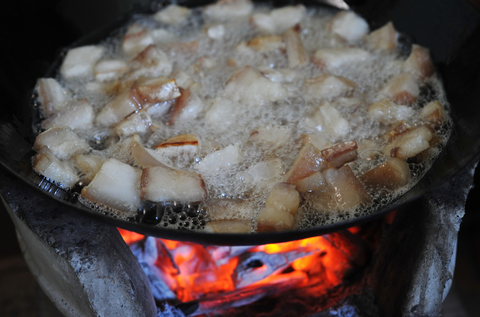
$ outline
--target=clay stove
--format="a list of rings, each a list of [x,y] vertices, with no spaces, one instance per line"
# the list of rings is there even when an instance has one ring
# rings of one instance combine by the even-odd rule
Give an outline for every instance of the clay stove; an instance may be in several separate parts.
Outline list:
[[[61,312],[67,316],[243,316],[248,315],[271,316],[439,316],[442,302],[448,292],[453,276],[457,235],[468,192],[472,187],[475,164],[471,164],[454,179],[407,206],[397,214],[393,221],[381,219],[347,230],[319,237],[273,245],[234,247],[222,246],[214,247],[133,235],[100,221],[64,209],[61,205],[38,194],[34,188],[27,186],[4,171],[0,182],[3,200],[16,226],[20,244],[29,267],[39,283]],[[180,273],[190,273],[190,277],[180,277]]]

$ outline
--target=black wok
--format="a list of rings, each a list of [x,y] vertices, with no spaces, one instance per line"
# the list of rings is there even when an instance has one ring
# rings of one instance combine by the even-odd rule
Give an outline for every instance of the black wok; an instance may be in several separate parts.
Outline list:
[[[96,217],[116,226],[148,235],[171,239],[215,244],[246,245],[289,241],[332,232],[368,221],[395,209],[408,208],[409,203],[452,178],[480,154],[480,13],[472,2],[465,0],[366,0],[348,1],[354,9],[368,20],[372,30],[392,20],[396,29],[408,35],[418,44],[429,47],[438,71],[442,77],[451,107],[455,128],[446,147],[425,177],[413,188],[393,204],[370,215],[330,225],[309,229],[270,233],[246,234],[212,234],[165,229],[140,222],[128,222],[94,212],[73,201],[68,193],[51,189],[45,190],[38,187],[39,177],[31,171],[32,144],[36,137],[31,127],[35,122],[31,106],[31,94],[37,78],[55,76],[55,66],[61,59],[66,47],[72,47],[96,42],[127,21],[131,13],[158,9],[161,3],[140,0],[44,1],[29,0],[10,4],[15,8],[8,10],[2,10],[4,15],[1,40],[4,44],[2,49],[8,56],[1,61],[0,83],[2,96],[0,126],[0,166],[19,179],[27,186],[34,187],[36,194],[48,196],[48,202],[55,206]],[[209,1],[178,1],[187,5],[201,5]],[[307,4],[318,5],[317,1],[302,1]],[[293,2],[277,1],[279,5]]]

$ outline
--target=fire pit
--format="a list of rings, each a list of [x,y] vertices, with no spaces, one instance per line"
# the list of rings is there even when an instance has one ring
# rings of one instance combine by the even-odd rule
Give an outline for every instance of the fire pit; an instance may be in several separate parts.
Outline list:
[[[212,246],[147,237],[113,227],[50,203],[32,188],[25,188],[21,182],[5,172],[1,178],[2,194],[16,226],[27,263],[42,287],[63,314],[68,316],[87,315],[99,316],[124,315],[192,316],[210,314],[224,316],[258,315],[263,316],[393,316],[439,316],[442,302],[450,288],[454,267],[457,236],[467,194],[473,184],[473,171],[476,164],[472,164],[453,180],[397,213],[356,227],[322,236],[284,243],[255,246]]]

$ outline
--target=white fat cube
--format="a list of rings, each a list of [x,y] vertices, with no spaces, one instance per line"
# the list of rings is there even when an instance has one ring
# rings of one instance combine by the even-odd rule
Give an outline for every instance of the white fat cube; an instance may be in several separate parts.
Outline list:
[[[300,37],[298,32],[294,28],[290,28],[283,33],[282,37],[285,44],[287,58],[289,67],[293,68],[306,65],[310,63],[310,58],[304,47],[303,43]]]
[[[128,29],[126,34],[123,39],[122,45],[122,49],[125,54],[130,57],[135,56],[141,52],[150,45],[154,44],[153,38],[149,32],[142,26],[138,24],[134,23]]]
[[[347,135],[350,130],[349,124],[347,120],[341,116],[340,112],[332,106],[327,102],[318,108],[311,119],[312,120],[307,123],[312,126],[319,131],[327,134],[330,138],[334,140],[338,140]]]
[[[138,169],[114,159],[108,159],[102,166],[91,183],[82,189],[81,195],[88,200],[98,204],[113,208],[121,211],[130,212],[135,212],[140,204],[140,198],[139,187],[142,171]]]
[[[368,112],[368,116],[373,120],[379,122],[383,124],[392,124],[399,121],[411,119],[415,113],[414,109],[408,106],[398,105],[393,102],[389,99],[384,99],[369,106]]]
[[[90,149],[90,147],[85,140],[79,137],[71,128],[67,127],[56,127],[47,130],[38,135],[33,146],[34,151],[38,151],[44,147],[49,148],[56,157],[62,160],[69,159],[72,155],[85,152]]]
[[[225,170],[232,169],[243,161],[243,154],[241,149],[238,144],[232,144],[222,149],[209,154],[195,167],[200,173],[204,174],[213,174],[218,172],[221,170]]]
[[[141,105],[137,99],[135,95],[135,91],[132,89],[127,89],[118,95],[111,101],[100,110],[95,119],[95,124],[101,127],[108,127],[113,125],[119,122],[132,113],[140,109]]]
[[[191,14],[191,10],[187,7],[179,6],[175,4],[172,4],[156,13],[153,17],[156,21],[172,25],[177,25],[181,24],[186,21]]]
[[[323,99],[330,100],[338,97],[350,95],[354,90],[356,86],[354,82],[343,77],[325,74],[314,78],[304,80],[304,84],[306,97],[316,99]]]
[[[253,9],[253,3],[249,0],[222,0],[206,7],[203,11],[204,16],[212,20],[225,21],[238,18],[246,17],[250,14]]]
[[[258,187],[262,189],[266,188],[271,187],[280,180],[281,175],[283,170],[282,165],[283,165],[281,160],[277,158],[256,163],[250,166],[244,171],[237,173],[236,178],[237,180],[242,181],[253,186]]]
[[[88,185],[93,179],[100,169],[103,164],[107,159],[103,156],[92,154],[79,154],[73,156],[71,160],[74,166],[79,172],[80,177],[83,185]]]
[[[154,78],[162,76],[168,76],[172,71],[173,66],[165,53],[159,48],[154,44],[148,46],[135,57],[131,62],[131,66],[134,71],[131,76],[134,78],[146,77],[150,78]]]
[[[445,112],[443,107],[439,101],[432,101],[423,107],[420,113],[420,118],[421,118],[429,123],[432,127],[436,127],[440,125],[444,120]]]
[[[391,99],[394,103],[406,105],[414,103],[417,99],[419,95],[420,91],[418,83],[416,79],[412,74],[408,73],[404,73],[390,79],[387,83],[377,94],[376,100],[381,100],[385,98]]]
[[[267,14],[268,13],[258,13],[254,14],[251,18],[251,23],[260,31],[268,34],[281,33],[290,28],[301,22],[305,18],[306,14],[306,8],[302,5],[295,6],[288,6],[273,10]]]
[[[130,115],[123,120],[114,127],[114,131],[117,135],[122,136],[127,136],[132,135],[136,133],[140,134],[144,134],[150,131],[152,122],[150,115],[145,111],[141,110]]]
[[[249,140],[260,146],[265,146],[274,149],[280,147],[286,143],[290,138],[292,133],[290,129],[286,127],[278,126],[272,126],[268,125],[259,128],[252,132],[250,136]]]
[[[41,123],[43,128],[48,129],[55,127],[69,127],[72,129],[80,129],[82,130],[89,129],[92,127],[94,119],[94,113],[92,105],[85,99],[83,100],[70,102],[68,106],[61,111],[45,120]]]
[[[259,67],[258,69],[263,76],[274,82],[283,83],[290,83],[297,79],[299,75],[299,74],[296,70],[286,69],[275,69],[267,67]]]
[[[250,233],[251,231],[252,224],[250,220],[226,219],[221,220],[217,220],[208,222],[205,226],[205,231],[213,233]]]
[[[392,51],[396,49],[397,45],[397,41],[398,35],[394,27],[392,22],[388,22],[387,24],[382,27],[378,29],[373,31],[364,38],[367,44],[371,49],[378,50]]]
[[[257,218],[257,230],[261,232],[266,231],[281,231],[291,229],[293,228],[295,222],[295,218],[300,201],[300,195],[293,185],[286,183],[277,183],[272,189],[265,203],[265,208],[260,211]]]
[[[204,182],[200,174],[188,171],[174,170],[166,167],[158,166],[153,167],[148,167],[143,169],[141,181],[141,197],[143,200],[147,200],[155,202],[170,201],[177,201],[188,202],[201,201],[207,199],[207,194]]]
[[[385,149],[385,154],[389,156],[396,157],[402,159],[406,159],[414,156],[426,150],[430,147],[429,141],[433,138],[433,132],[429,127],[425,126],[420,126],[404,133],[399,135],[395,140],[387,145]]]
[[[264,36],[259,36],[255,37],[247,43],[248,47],[249,47],[258,52],[264,52],[262,53],[278,50],[284,49],[285,47],[284,42],[282,36],[276,35],[262,35]]]
[[[372,55],[368,51],[358,48],[324,48],[316,51],[312,58],[312,62],[322,69],[329,71],[334,71],[340,67],[349,66],[364,62],[370,59]]]
[[[236,116],[239,115],[239,111],[242,107],[228,99],[222,99],[218,98],[214,100],[212,105],[208,109],[205,114],[205,121],[207,125],[214,127],[218,129],[224,130],[231,126],[235,124],[236,120]]]
[[[156,147],[155,151],[162,155],[166,156],[171,157],[182,155],[192,156],[197,153],[199,145],[199,141],[196,135],[188,134],[183,134],[170,138],[158,145]]]
[[[413,75],[416,79],[420,80],[424,80],[430,77],[434,74],[435,70],[433,63],[430,56],[430,52],[427,48],[414,44],[413,43],[411,53],[407,60],[404,63],[402,67],[403,71],[407,72]]]
[[[94,67],[97,62],[102,56],[105,50],[102,46],[92,46],[85,46],[74,48],[69,50],[63,62],[60,70],[63,77],[68,80],[73,80],[78,79],[87,80],[93,78],[94,72]]]
[[[330,21],[329,26],[329,31],[343,40],[353,43],[358,41],[364,37],[369,31],[369,27],[366,21],[362,17],[351,11],[344,11],[339,13]]]
[[[64,108],[71,97],[69,92],[65,89],[53,78],[40,78],[37,82],[35,89],[38,95],[38,100],[40,103],[43,115],[47,117],[59,111]]]
[[[117,79],[127,72],[128,68],[128,64],[122,60],[113,59],[111,60],[103,60],[98,62],[95,66],[94,72],[95,74],[95,80],[100,82],[116,80]]]
[[[224,91],[224,96],[234,101],[236,101],[253,106],[263,105],[267,103],[283,99],[288,95],[282,84],[273,82],[262,76],[261,73],[251,67],[246,66],[235,73],[228,81]]]
[[[180,122],[192,120],[196,118],[204,110],[204,106],[203,102],[197,94],[189,88],[185,89],[187,90],[182,91],[180,97],[177,98],[173,107],[169,114],[168,124],[173,124],[178,121]]]
[[[53,153],[53,152],[46,147],[44,147],[33,157],[32,162],[33,169],[38,173],[51,180],[57,183],[62,187],[66,189],[71,188],[79,181],[79,177],[76,171],[71,163],[67,161],[62,161],[57,158]]]

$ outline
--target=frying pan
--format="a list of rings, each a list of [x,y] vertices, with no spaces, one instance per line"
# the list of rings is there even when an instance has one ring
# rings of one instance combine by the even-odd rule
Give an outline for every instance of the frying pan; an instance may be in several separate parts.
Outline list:
[[[164,3],[156,1],[133,0],[43,1],[26,0],[10,4],[15,8],[1,11],[9,16],[2,19],[6,25],[1,28],[2,49],[8,56],[0,62],[1,107],[0,128],[0,166],[22,181],[25,187],[34,187],[36,194],[45,196],[50,204],[75,212],[86,214],[125,229],[163,238],[210,244],[250,245],[289,241],[332,232],[365,222],[395,209],[401,210],[409,207],[410,203],[452,178],[480,154],[480,13],[473,2],[465,0],[365,0],[347,1],[355,11],[363,16],[374,30],[391,20],[397,29],[418,44],[430,48],[433,59],[442,78],[452,110],[454,130],[445,148],[430,170],[417,185],[388,207],[369,215],[334,224],[308,229],[279,232],[248,234],[213,234],[160,228],[141,221],[129,222],[95,212],[74,201],[70,195],[51,186],[38,186],[39,178],[31,169],[32,145],[36,137],[32,129],[35,119],[32,114],[31,95],[37,78],[55,76],[55,67],[61,60],[68,48],[97,42],[129,19],[134,12],[147,12],[159,9]],[[188,6],[202,5],[212,1],[181,1],[176,2]],[[273,1],[277,5],[299,3],[290,1]],[[320,5],[312,1],[300,1],[308,5]]]

